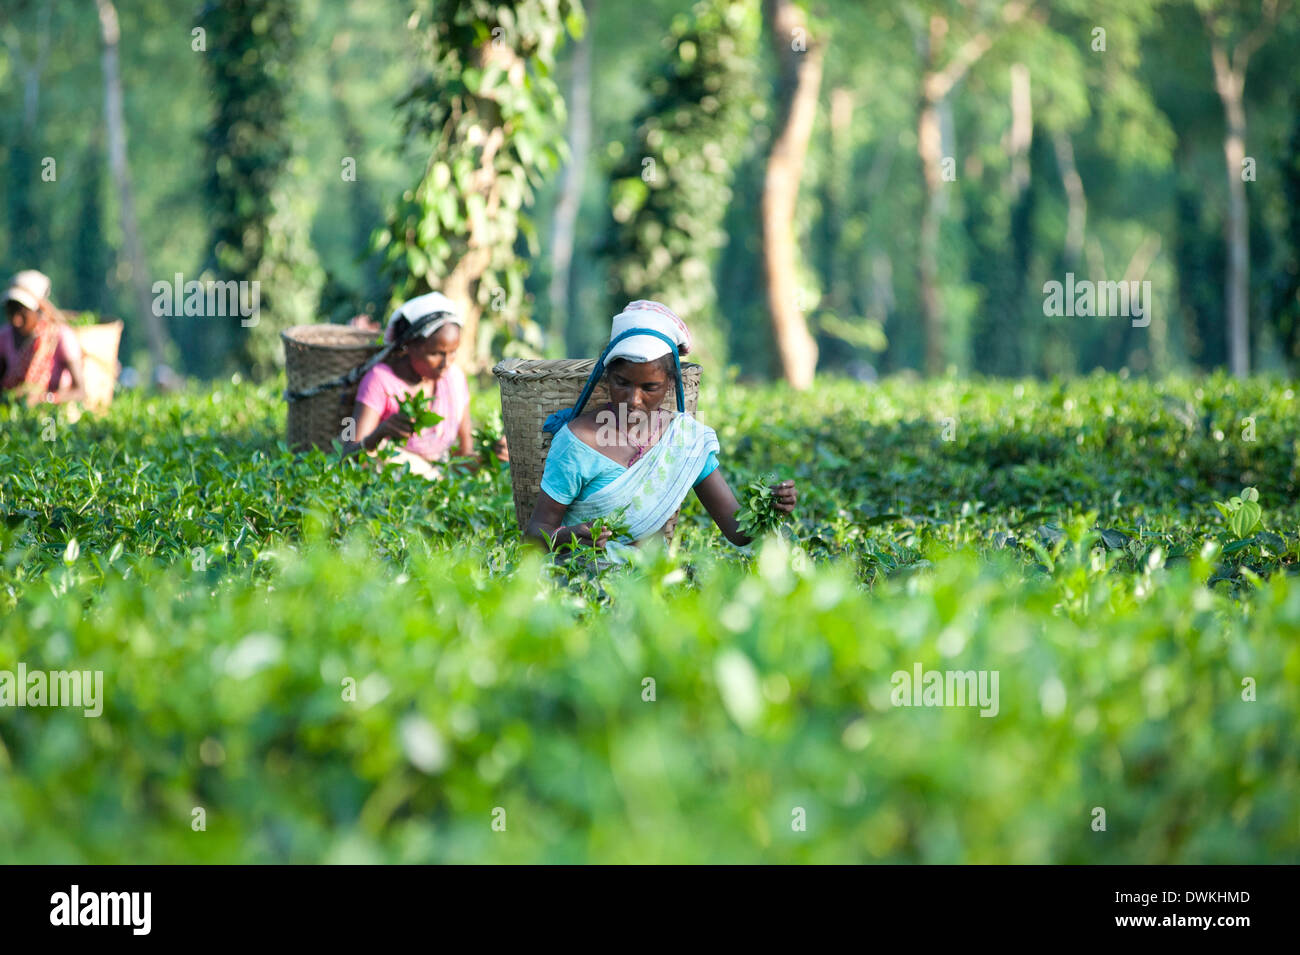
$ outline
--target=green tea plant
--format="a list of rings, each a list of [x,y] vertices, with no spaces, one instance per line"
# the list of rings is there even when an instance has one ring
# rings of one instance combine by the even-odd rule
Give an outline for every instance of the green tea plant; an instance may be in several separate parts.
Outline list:
[[[1155,382],[1100,376],[1069,382],[822,382],[810,393],[719,384],[705,375],[699,415],[719,432],[721,468],[752,514],[763,504],[750,476],[789,467],[800,501],[782,529],[737,552],[688,495],[671,546],[640,546],[627,566],[554,562],[521,546],[506,469],[449,474],[437,482],[392,480],[323,452],[293,453],[282,442],[281,384],[218,383],[163,397],[123,391],[103,416],[11,404],[0,407],[0,668],[99,669],[106,679],[101,718],[52,707],[0,708],[0,844],[15,862],[710,861],[1180,863],[1300,862],[1300,811],[1293,796],[1300,704],[1293,649],[1300,639],[1300,467],[1296,398],[1288,382],[1220,377]],[[1001,673],[999,714],[891,704],[891,676],[917,665]],[[1087,823],[1099,804],[1123,838],[1100,838]],[[510,839],[493,839],[486,821],[496,806],[508,811]],[[481,387],[473,395],[475,421],[488,421],[497,395]],[[189,827],[194,806],[209,812],[203,839]],[[791,833],[792,806],[807,810],[809,830]],[[1258,440],[1238,439],[1247,416]]]
[[[504,430],[499,407],[489,412],[474,429],[473,436],[475,449],[481,460],[485,462],[486,466],[493,469],[499,469],[503,463],[497,455],[496,449],[504,434]]]
[[[1253,486],[1242,489],[1240,496],[1234,496],[1226,502],[1214,502],[1216,507],[1223,516],[1232,534],[1232,542],[1239,543],[1250,539],[1261,526],[1262,509],[1258,503],[1259,493]]]
[[[1293,800],[1300,690],[1288,674],[1300,636],[1300,581],[1283,573],[1265,582],[1250,616],[1203,588],[1204,562],[1151,570],[1144,587],[1119,587],[1102,572],[1007,587],[1012,565],[959,553],[919,575],[885,580],[867,594],[844,565],[791,567],[781,540],[765,542],[752,569],[731,561],[701,565],[694,585],[665,567],[633,568],[592,581],[607,601],[570,591],[538,593],[542,557],[529,555],[513,574],[485,574],[472,553],[413,549],[400,576],[361,539],[273,548],[274,586],[224,585],[186,565],[99,554],[104,574],[77,575],[95,556],[83,549],[46,579],[70,572],[66,590],[31,588],[0,633],[0,667],[101,669],[105,676],[102,717],[55,707],[0,710],[5,772],[0,775],[0,839],[10,862],[681,862],[1300,863],[1300,809]],[[891,703],[893,675],[916,667],[1000,672],[997,714],[986,719],[973,707],[905,707]],[[509,838],[494,838],[489,825],[495,806],[506,809]],[[1091,808],[1107,807],[1108,833],[1090,830]],[[791,832],[791,807],[806,809],[808,831]],[[193,807],[205,807],[207,832],[191,830]]]
[[[756,538],[777,530],[785,523],[786,517],[785,513],[776,508],[772,485],[778,481],[774,475],[769,475],[763,479],[752,481],[746,484],[742,490],[741,508],[736,515],[738,526],[743,533],[752,538]]]
[[[630,532],[626,516],[628,504],[609,515],[602,516],[591,523],[591,532],[593,539],[598,537],[606,528],[610,531],[611,539],[630,538]]]
[[[418,433],[430,428],[434,427],[442,421],[443,417],[432,410],[432,398],[420,392],[411,392],[398,401],[399,412],[405,415],[413,422],[414,432]]]

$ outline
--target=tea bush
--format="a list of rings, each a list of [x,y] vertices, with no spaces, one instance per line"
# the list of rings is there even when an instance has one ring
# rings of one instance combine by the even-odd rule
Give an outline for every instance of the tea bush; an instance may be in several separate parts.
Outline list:
[[[0,843],[6,862],[581,861],[1300,862],[1300,602],[1295,395],[1284,382],[1219,378],[1146,382],[1099,376],[1069,383],[953,382],[822,383],[811,396],[706,380],[699,417],[719,430],[724,470],[735,488],[775,473],[798,481],[801,507],[777,535],[742,551],[726,543],[691,499],[671,550],[650,546],[630,570],[567,579],[519,544],[504,468],[428,481],[283,450],[277,389],[230,383],[164,398],[124,394],[106,416],[72,422],[45,409],[0,408],[0,668],[103,670],[103,716],[62,708],[0,708]],[[917,668],[999,673],[996,714],[971,706],[894,706],[894,676]],[[480,388],[474,402],[482,418],[496,396]]]

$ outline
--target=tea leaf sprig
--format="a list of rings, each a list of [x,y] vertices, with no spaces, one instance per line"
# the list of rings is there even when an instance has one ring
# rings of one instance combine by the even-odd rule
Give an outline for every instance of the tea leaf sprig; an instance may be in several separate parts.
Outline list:
[[[756,538],[777,530],[784,524],[787,518],[785,513],[777,508],[774,491],[770,484],[778,483],[774,474],[769,474],[763,479],[749,482],[742,490],[742,505],[735,515],[740,531],[750,538]]]
[[[413,431],[417,434],[440,423],[444,418],[432,410],[432,398],[419,392],[412,392],[399,400],[398,405],[399,412],[407,416],[413,422]]]

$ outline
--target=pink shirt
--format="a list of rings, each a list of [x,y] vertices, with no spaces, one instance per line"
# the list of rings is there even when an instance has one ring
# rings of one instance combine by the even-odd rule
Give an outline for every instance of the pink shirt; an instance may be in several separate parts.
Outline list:
[[[426,459],[434,460],[444,458],[457,441],[461,423],[468,409],[470,397],[466,378],[461,367],[453,365],[436,381],[436,391],[432,405],[434,411],[444,419],[435,427],[413,434],[406,443],[406,449]],[[381,362],[375,366],[362,378],[357,395],[358,402],[379,412],[381,421],[398,412],[398,401],[410,393],[420,390],[427,394],[427,389],[421,385],[412,386],[400,378],[387,363]]]
[[[47,391],[56,391],[63,387],[70,387],[72,383],[71,374],[68,368],[70,362],[81,357],[82,352],[75,330],[68,325],[58,325],[60,340],[54,356],[49,383],[45,386]],[[6,322],[0,330],[0,356],[6,369],[14,368],[21,362],[20,350],[17,346],[12,325]]]

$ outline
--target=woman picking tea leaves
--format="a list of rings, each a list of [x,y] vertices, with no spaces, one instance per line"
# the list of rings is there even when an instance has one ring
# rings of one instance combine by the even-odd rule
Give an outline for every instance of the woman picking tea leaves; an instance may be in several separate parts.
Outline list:
[[[740,505],[718,466],[716,433],[684,410],[680,357],[689,351],[691,339],[686,325],[668,307],[656,302],[636,301],[613,319],[610,341],[574,407],[551,415],[543,427],[554,436],[546,460],[539,496],[525,534],[552,549],[572,546],[576,542],[603,548],[613,560],[626,559],[625,548],[660,531],[691,489],[730,542],[741,546],[751,541],[738,524]],[[772,487],[773,507],[787,514],[794,510],[798,497],[793,481],[786,480]],[[579,415],[600,379],[608,385],[611,401],[602,407]],[[676,411],[661,407],[672,385],[676,388]]]
[[[345,443],[344,453],[375,452],[388,441],[397,445],[390,458],[394,464],[409,464],[413,472],[428,477],[438,477],[441,471],[434,463],[446,461],[453,447],[459,456],[473,459],[470,468],[477,465],[469,407],[470,397],[466,375],[453,361],[461,341],[461,324],[454,303],[441,293],[433,292],[408,300],[393,313],[384,336],[387,343],[400,343],[389,355],[366,373],[359,385],[353,415],[358,440]],[[509,460],[503,438],[493,450],[500,459]]]

